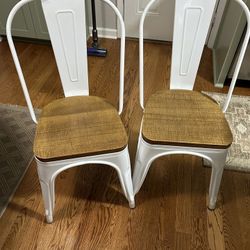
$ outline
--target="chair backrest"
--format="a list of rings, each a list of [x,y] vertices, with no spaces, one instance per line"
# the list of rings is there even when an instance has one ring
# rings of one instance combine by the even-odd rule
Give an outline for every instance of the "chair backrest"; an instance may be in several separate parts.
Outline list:
[[[198,0],[176,0],[175,7],[174,29],[173,38],[171,68],[170,85],[170,89],[184,89],[191,90],[193,89],[202,53],[204,47],[217,0],[202,1]]]
[[[247,28],[244,39],[236,65],[233,76],[228,93],[226,100],[223,107],[223,112],[226,112],[227,109],[232,96],[232,95],[235,85],[240,69],[244,56],[246,51],[250,36],[250,12],[248,8],[245,3],[241,0],[235,0],[242,8],[246,16],[247,20]],[[150,8],[156,0],[151,0],[146,6],[142,14],[140,22],[140,29],[139,54],[139,58],[140,64],[139,68],[140,72],[140,104],[143,109],[144,109],[144,70],[143,49],[143,35],[144,21],[147,14]],[[172,51],[172,65],[174,60],[175,55],[173,49]],[[171,76],[171,80],[176,77]],[[171,75],[173,73],[172,69],[171,71]],[[175,22],[177,21],[175,18]],[[176,42],[175,39],[174,42]],[[171,86],[171,81],[170,84]]]
[[[51,41],[56,60],[65,96],[85,95],[89,94],[88,80],[87,57],[86,36],[85,13],[85,1],[77,0],[72,1],[64,0],[41,0],[43,10]]]
[[[86,20],[85,4],[85,0],[41,0],[44,14],[57,64],[65,96],[88,95],[89,93],[87,56],[86,29],[85,18]],[[13,41],[11,31],[11,27],[14,16],[21,7],[34,0],[22,0],[14,6],[9,15],[6,26],[6,32],[9,45],[17,71],[25,97],[31,116],[34,122],[37,123],[36,117],[23,74],[17,54]],[[125,47],[125,27],[123,19],[117,7],[109,0],[102,0],[112,8],[118,17],[120,22],[121,32],[120,61],[119,106],[119,115],[123,109],[124,77]]]

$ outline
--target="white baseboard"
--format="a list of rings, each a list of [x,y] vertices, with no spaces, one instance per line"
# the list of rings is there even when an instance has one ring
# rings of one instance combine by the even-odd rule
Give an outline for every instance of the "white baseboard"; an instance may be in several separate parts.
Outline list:
[[[98,33],[98,37],[107,38],[113,39],[117,39],[117,29],[108,29],[110,28],[97,27]],[[92,28],[93,27],[89,26],[89,35],[92,36]]]

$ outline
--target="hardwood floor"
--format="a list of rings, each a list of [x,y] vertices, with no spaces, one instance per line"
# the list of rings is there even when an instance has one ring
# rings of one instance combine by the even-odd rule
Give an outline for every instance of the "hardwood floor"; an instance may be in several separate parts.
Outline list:
[[[90,165],[67,170],[60,174],[56,181],[56,204],[53,224],[45,224],[44,210],[35,163],[33,162],[0,221],[0,249],[141,249],[250,249],[250,174],[230,171],[225,171],[222,182],[216,211],[209,211],[206,206],[209,181],[211,169],[202,167],[201,158],[180,155],[160,158],[153,163],[145,182],[136,197],[136,209],[129,209],[127,201],[122,193],[117,174],[111,167]],[[40,108],[52,100],[63,96],[51,46],[17,42],[17,47],[29,87],[34,106]],[[127,41],[126,46],[125,95],[125,106],[122,118],[129,135],[129,143],[132,165],[134,161],[137,139],[142,113],[139,106],[138,89],[138,41]],[[118,102],[119,58],[118,54],[119,42],[114,40],[102,40],[102,46],[109,50],[107,58],[89,58],[90,88],[91,94],[108,98],[116,106]],[[171,44],[145,43],[145,66],[146,98],[156,90],[168,87],[171,58]],[[22,105],[26,105],[6,41],[0,43],[0,102]],[[214,89],[212,82],[212,75],[211,50],[205,49],[194,89],[210,91],[226,92],[228,88]],[[250,95],[250,89],[242,88],[236,88],[235,94]]]

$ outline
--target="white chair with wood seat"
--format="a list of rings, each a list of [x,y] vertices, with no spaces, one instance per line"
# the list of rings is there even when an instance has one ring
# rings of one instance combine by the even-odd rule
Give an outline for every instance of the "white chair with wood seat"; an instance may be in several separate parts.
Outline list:
[[[119,19],[121,27],[119,107],[119,112],[106,100],[102,98],[94,96],[89,96],[88,81],[86,36],[85,13],[85,0],[79,0],[70,1],[66,0],[42,0],[42,5],[51,40],[64,92],[66,97],[52,102],[43,108],[40,116],[37,121],[32,104],[13,42],[11,34],[11,26],[13,18],[17,11],[24,5],[33,0],[21,0],[12,10],[9,15],[7,23],[7,37],[11,51],[32,119],[37,125],[33,148],[37,166],[45,207],[46,218],[48,223],[52,223],[53,219],[53,212],[55,205],[55,179],[58,174],[63,171],[70,168],[86,164],[104,164],[109,165],[116,169],[121,183],[122,188],[131,208],[135,207],[131,174],[130,159],[128,151],[128,138],[126,132],[119,115],[123,109],[124,75],[125,45],[125,28],[123,20],[120,13],[114,4],[109,0],[102,0],[106,3],[115,11]]]
[[[222,111],[216,102],[204,94],[192,90],[178,89],[172,89],[170,84],[170,90],[159,91],[150,96],[144,108],[144,101],[143,60],[143,27],[145,17],[151,6],[156,0],[151,0],[147,5],[142,15],[140,23],[140,102],[141,106],[144,111],[139,137],[133,177],[133,183],[135,195],[140,190],[151,164],[156,158],[167,155],[174,154],[186,154],[198,156],[209,162],[212,167],[212,171],[209,190],[209,201],[208,208],[215,209],[218,192],[228,151],[233,139],[230,129],[224,115],[228,107],[248,43],[250,34],[250,13],[245,3],[241,0],[235,0],[242,8],[247,18],[247,29],[228,94]],[[175,47],[173,47],[172,60],[175,56]],[[178,17],[175,21],[175,25],[178,25],[179,21]],[[176,39],[174,31],[174,44]]]

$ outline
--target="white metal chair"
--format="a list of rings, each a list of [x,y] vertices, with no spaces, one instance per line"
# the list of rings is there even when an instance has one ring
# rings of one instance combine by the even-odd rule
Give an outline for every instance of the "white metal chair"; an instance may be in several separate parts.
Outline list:
[[[170,90],[159,91],[149,97],[144,109],[143,48],[143,27],[146,14],[155,0],[151,0],[147,5],[142,15],[140,25],[140,104],[144,112],[139,136],[138,145],[133,176],[133,183],[135,195],[139,191],[141,187],[152,162],[159,157],[172,154],[186,154],[198,156],[209,162],[212,167],[212,171],[209,190],[209,202],[208,207],[213,210],[215,207],[220,184],[227,154],[233,138],[229,127],[224,115],[228,107],[248,43],[250,35],[250,13],[245,3],[241,0],[235,0],[243,9],[246,15],[248,24],[247,29],[228,94],[222,112],[217,103],[210,98],[203,94],[192,90],[175,89],[170,85]],[[180,38],[180,32],[174,32],[174,43]],[[172,62],[175,55],[176,48],[174,47],[172,55]],[[175,19],[175,25],[178,25],[180,20]],[[179,70],[180,74],[183,72]]]
[[[88,85],[86,34],[85,17],[85,1],[81,0],[67,1],[69,0],[42,0],[42,5],[63,87],[65,98],[56,100],[44,107],[38,121],[36,118],[27,87],[13,42],[11,32],[12,21],[17,11],[24,5],[33,0],[20,0],[12,10],[9,15],[7,22],[7,38],[21,84],[32,119],[37,125],[36,133],[34,143],[34,151],[41,188],[44,201],[46,218],[48,223],[52,223],[53,219],[53,212],[55,205],[55,179],[58,174],[63,171],[70,168],[86,164],[106,164],[111,166],[116,169],[121,183],[122,188],[131,208],[135,207],[131,173],[130,160],[127,147],[128,141],[127,135],[119,115],[123,109],[124,75],[125,45],[125,27],[121,14],[113,3],[109,0],[102,0],[106,3],[114,10],[120,21],[121,29],[120,68],[119,112],[110,104],[105,99],[93,96],[88,96],[89,92]]]

